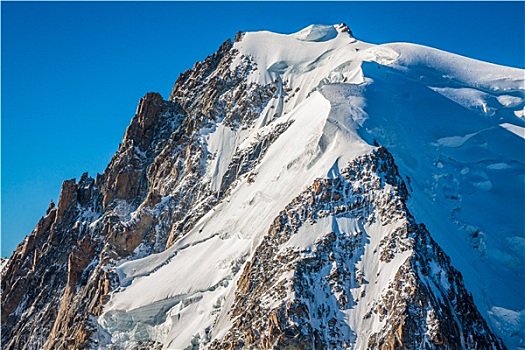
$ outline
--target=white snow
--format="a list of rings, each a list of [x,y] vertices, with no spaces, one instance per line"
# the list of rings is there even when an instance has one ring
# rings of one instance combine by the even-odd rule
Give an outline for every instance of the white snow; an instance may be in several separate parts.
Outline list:
[[[522,109],[514,111],[515,116],[519,118],[524,119],[525,117],[525,107],[522,108]]]
[[[315,224],[306,224],[300,227],[297,233],[292,236],[281,248],[281,250],[289,248],[294,248],[300,250],[311,250],[313,245],[319,237],[334,230],[334,227],[337,227],[339,231],[349,235],[355,236],[360,231],[359,222],[356,218],[347,218],[349,217],[336,218],[330,216],[319,219]]]
[[[242,40],[234,44],[234,49],[240,50],[236,59],[232,62],[232,66],[238,65],[243,55],[253,58],[258,68],[248,77],[248,81],[265,85],[275,82],[288,89],[288,92],[284,91],[285,101],[283,108],[283,113],[289,112],[320,86],[332,82],[340,82],[344,81],[357,83],[362,82],[362,78],[359,61],[356,54],[372,45],[360,42],[345,32],[340,32],[335,26],[311,26],[295,34],[287,35],[265,32],[252,32],[246,33]],[[300,90],[296,91],[298,86]]]
[[[207,174],[213,191],[217,191],[235,150],[246,147],[261,133],[270,131],[275,114],[270,113],[270,105],[284,114],[278,121],[295,121],[270,147],[255,170],[255,182],[239,181],[228,196],[199,221],[195,228],[165,252],[122,264],[117,269],[122,286],[112,296],[98,323],[112,334],[113,341],[155,339],[172,349],[186,348],[196,334],[204,336],[206,328],[213,326],[211,337],[221,337],[231,324],[227,314],[232,302],[237,278],[279,212],[318,177],[324,177],[357,156],[369,152],[375,141],[391,150],[411,192],[409,206],[418,221],[425,223],[433,237],[451,258],[453,265],[461,271],[478,307],[494,331],[513,349],[524,336],[513,336],[508,329],[525,330],[523,311],[518,318],[508,310],[521,310],[525,297],[523,287],[525,265],[523,251],[511,248],[523,235],[524,191],[524,122],[516,112],[524,109],[524,70],[494,65],[419,45],[402,43],[371,45],[357,40],[336,26],[315,25],[291,35],[262,32],[247,33],[234,47],[240,53],[231,65],[239,64],[242,55],[252,57],[258,68],[248,78],[249,82],[279,85],[283,98],[271,100],[252,129],[239,133],[221,124],[202,133],[212,157],[208,164]],[[377,248],[383,233],[396,228],[377,224],[364,228],[370,241],[357,265],[365,273],[367,299],[378,295],[410,253],[398,254],[390,264],[378,264]],[[314,226],[304,227],[289,242],[290,246],[307,249],[332,222],[322,220]],[[348,313],[348,325],[365,333],[357,334],[357,347],[362,336],[378,329],[379,325],[374,319],[367,327],[360,325],[367,300]],[[355,219],[336,219],[341,230],[355,232]],[[351,295],[358,299],[362,290],[354,290]],[[475,238],[471,234],[477,230],[484,233]]]
[[[523,103],[524,99],[521,97],[506,95],[501,95],[496,97],[498,101],[502,106],[510,108],[515,107]]]
[[[335,38],[338,33],[334,26],[328,25],[311,25],[298,32],[290,35],[290,36],[302,41],[318,42],[323,41],[327,41]]]
[[[522,138],[523,139],[525,139],[525,127],[509,123],[502,123],[504,124],[500,124],[500,126],[511,132],[516,135]]]
[[[236,135],[232,129],[222,123],[220,123],[216,130],[210,134],[207,145],[208,145],[208,151],[214,156],[208,168],[208,175],[211,179],[211,187],[212,191],[217,192],[220,190],[222,179],[228,168],[228,166],[231,160],[236,147]]]
[[[524,79],[523,70],[516,68],[502,66],[473,59],[421,45],[402,43],[379,45],[387,47],[399,52],[400,56],[395,62],[396,68],[400,69],[408,76],[421,81],[450,85],[456,87],[465,87],[498,94],[513,92],[523,92],[524,86]]]

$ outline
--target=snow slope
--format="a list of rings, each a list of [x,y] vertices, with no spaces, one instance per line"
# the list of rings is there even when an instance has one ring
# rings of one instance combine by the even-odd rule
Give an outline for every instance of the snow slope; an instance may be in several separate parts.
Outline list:
[[[259,118],[246,130],[234,130],[221,123],[214,129],[201,133],[209,152],[216,155],[206,167],[212,191],[217,191],[234,153],[248,146],[259,135],[278,123],[293,122],[268,149],[253,172],[234,185],[232,193],[200,220],[193,230],[162,253],[124,263],[117,267],[121,286],[112,296],[98,322],[106,339],[101,342],[156,340],[171,349],[181,349],[206,336],[219,340],[230,326],[228,314],[240,273],[281,210],[317,178],[326,177],[357,156],[370,152],[378,142],[392,152],[411,194],[409,206],[417,221],[425,223],[433,237],[452,259],[452,264],[463,273],[467,289],[473,293],[475,303],[494,330],[510,348],[525,347],[524,288],[524,257],[525,239],[523,230],[525,145],[523,140],[524,70],[497,66],[414,44],[371,45],[357,40],[342,25],[332,26],[311,26],[291,35],[262,32],[247,33],[233,48],[239,52],[231,66],[239,65],[242,56],[250,57],[258,67],[246,78],[249,82],[261,85],[276,83],[280,92],[260,112]],[[303,232],[305,239],[290,240],[300,248],[314,239],[315,232]],[[371,228],[371,246],[376,245],[385,229]],[[356,319],[350,316],[350,326],[356,327]]]
[[[419,221],[426,224],[434,238],[452,259],[452,264],[462,272],[467,287],[474,295],[474,300],[493,328],[498,330],[510,348],[524,346],[525,333],[522,317],[520,325],[509,328],[500,327],[505,323],[503,313],[494,310],[523,313],[525,297],[524,214],[524,170],[525,150],[522,130],[525,124],[516,114],[524,105],[524,74],[522,70],[497,66],[410,44],[393,44],[388,46],[401,53],[399,60],[389,67],[364,64],[364,73],[370,80],[357,95],[371,102],[364,110],[367,116],[360,133],[364,138],[374,138],[393,153],[402,174],[408,178],[412,191],[410,209]]]

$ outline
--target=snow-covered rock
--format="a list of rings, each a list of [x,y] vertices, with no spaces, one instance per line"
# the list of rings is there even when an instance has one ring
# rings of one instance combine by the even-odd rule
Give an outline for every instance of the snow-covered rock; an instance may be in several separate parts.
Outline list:
[[[179,76],[167,101],[150,92],[140,102],[119,150],[101,176],[66,182],[57,209],[53,205],[2,270],[2,341],[7,349],[88,347],[113,349],[310,348],[447,348],[482,349],[520,348],[525,347],[523,226],[524,198],[524,70],[498,66],[414,44],[401,43],[374,45],[359,41],[343,23],[335,26],[313,25],[291,35],[263,32],[237,33],[235,42],[225,41],[218,51]]]

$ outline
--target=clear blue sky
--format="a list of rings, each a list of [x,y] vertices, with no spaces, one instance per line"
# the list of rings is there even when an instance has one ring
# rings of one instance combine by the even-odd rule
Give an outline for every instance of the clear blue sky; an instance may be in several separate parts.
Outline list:
[[[2,2],[1,40],[2,196],[2,256],[9,256],[19,242],[32,230],[52,199],[56,202],[63,179],[77,178],[86,170],[92,175],[103,171],[115,151],[134,112],[139,98],[149,91],[158,91],[166,98],[179,74],[215,51],[223,41],[234,36],[235,32],[264,29],[284,33],[293,33],[312,23],[332,24],[346,22],[360,40],[375,43],[402,41],[417,43],[504,65],[524,68],[524,3],[450,2],[291,2],[238,2],[217,3],[191,2]]]

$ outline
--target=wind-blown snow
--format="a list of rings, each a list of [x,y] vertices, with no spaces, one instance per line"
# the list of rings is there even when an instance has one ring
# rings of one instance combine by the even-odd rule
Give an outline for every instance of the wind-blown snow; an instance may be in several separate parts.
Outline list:
[[[232,66],[238,65],[243,55],[248,55],[254,59],[258,69],[249,76],[249,81],[265,85],[277,81],[288,87],[290,91],[287,95],[289,99],[284,108],[284,112],[288,112],[296,106],[318,87],[326,83],[342,81],[357,83],[362,82],[357,55],[360,51],[372,46],[358,41],[347,33],[341,31],[340,27],[328,26],[311,26],[295,34],[285,35],[267,32],[254,32],[246,33],[242,41],[235,43],[234,47],[240,53],[232,63]],[[300,90],[296,91],[298,86]]]
[[[402,71],[406,76],[424,83],[428,82],[430,86],[441,85],[459,87],[468,87],[491,93],[501,94],[514,92],[521,93],[520,97],[523,103],[523,95],[524,83],[523,70],[514,68],[497,65],[465,57],[436,49],[414,44],[402,43],[380,45],[381,46],[390,48],[401,54],[395,63],[396,69]]]
[[[237,278],[279,211],[318,177],[326,177],[333,168],[371,150],[376,141],[391,151],[411,192],[409,206],[417,220],[426,224],[434,238],[451,258],[454,266],[461,271],[478,307],[496,333],[512,348],[525,345],[524,295],[525,265],[523,253],[524,175],[524,122],[516,112],[524,109],[524,70],[498,66],[418,45],[402,43],[375,45],[360,42],[337,26],[311,26],[291,35],[262,32],[247,33],[233,48],[240,52],[232,65],[239,64],[241,55],[252,57],[257,66],[247,80],[263,85],[278,81],[285,97],[267,105],[255,127],[242,135],[221,124],[203,137],[213,158],[208,167],[212,190],[217,191],[236,148],[244,147],[275,118],[295,121],[271,146],[254,171],[254,182],[243,180],[234,187],[230,195],[199,221],[195,228],[165,252],[122,264],[117,269],[122,287],[112,297],[98,321],[115,339],[128,334],[124,340],[156,339],[172,349],[187,347],[196,334],[206,334],[206,327],[213,327],[213,337],[220,337],[229,327],[227,312],[232,302]],[[288,243],[303,248],[315,241],[316,229],[303,228],[303,232]],[[360,263],[370,274],[377,273],[377,259],[368,248]],[[370,247],[377,245],[385,228],[369,227]],[[358,311],[348,316],[351,327],[358,327]],[[355,223],[345,218],[339,225],[350,232]],[[281,114],[270,114],[270,105],[277,106]],[[129,326],[135,328],[130,339]],[[389,278],[388,270],[380,275]]]

